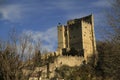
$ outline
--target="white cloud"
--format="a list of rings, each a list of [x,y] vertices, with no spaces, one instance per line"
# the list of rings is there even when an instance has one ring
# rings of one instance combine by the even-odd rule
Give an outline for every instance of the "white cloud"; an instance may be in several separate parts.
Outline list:
[[[41,14],[42,13],[46,13],[49,11],[47,10],[52,10],[53,12],[57,10],[55,9],[60,10],[64,10],[68,15],[74,12],[79,13],[83,12],[83,10],[86,11],[84,10],[88,10],[89,7],[105,7],[109,6],[108,2],[105,0],[97,0],[93,2],[90,2],[90,4],[86,4],[82,2],[84,1],[67,0],[62,0],[58,1],[46,1],[46,2],[42,4],[43,3],[39,4],[41,3],[34,3],[22,4],[24,3],[20,4],[13,4],[5,5],[0,7],[0,15],[2,15],[2,19],[7,20],[14,22],[18,21],[27,16],[29,17],[33,15],[30,15],[31,11],[33,14],[33,12],[37,14],[37,12],[40,16]],[[77,14],[73,16],[73,17],[77,16]],[[39,12],[38,10],[39,8]],[[28,16],[29,14],[30,16]],[[86,5],[83,5],[84,4]]]
[[[48,12],[48,10],[53,10],[57,8],[53,6],[48,5],[50,6],[42,5],[44,4],[35,3],[23,4],[25,3],[21,4],[22,3],[18,4],[8,4],[0,6],[0,20],[7,20],[11,22],[19,22],[23,20],[24,19],[28,19],[34,16],[33,15],[34,12],[34,15],[38,15],[39,14],[40,15]]]
[[[42,49],[47,49],[49,51],[55,51],[55,47],[57,46],[57,27],[54,27],[50,28],[47,30],[43,32],[44,31],[41,32],[37,31],[33,31],[29,30],[23,31],[27,34],[32,34],[32,37],[34,41],[38,41],[40,39],[42,43]]]
[[[21,14],[22,16],[21,12],[22,14],[21,10],[21,6],[19,5],[4,5],[6,6],[2,6],[0,7],[1,19],[3,20],[7,20],[13,22],[14,22],[21,19]]]

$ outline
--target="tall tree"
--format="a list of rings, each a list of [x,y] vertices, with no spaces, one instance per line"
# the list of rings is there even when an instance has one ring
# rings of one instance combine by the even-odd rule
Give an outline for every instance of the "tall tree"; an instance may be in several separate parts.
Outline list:
[[[106,15],[107,19],[107,20],[109,27],[111,31],[110,30],[111,34],[109,35],[113,36],[111,37],[115,39],[114,40],[112,39],[114,41],[120,44],[120,0],[112,0],[111,4],[109,5],[111,5],[109,9],[107,11],[107,17]]]
[[[100,43],[97,47],[98,47],[99,57],[97,68],[101,71],[102,74],[101,74],[103,78],[103,80],[107,77],[111,78],[113,80],[119,80],[120,78],[120,73],[119,75],[120,71],[120,0],[111,0],[109,9],[108,9],[106,13],[107,13],[106,17],[108,24],[108,31],[107,31],[109,34],[108,33],[109,37],[109,38],[103,42]]]

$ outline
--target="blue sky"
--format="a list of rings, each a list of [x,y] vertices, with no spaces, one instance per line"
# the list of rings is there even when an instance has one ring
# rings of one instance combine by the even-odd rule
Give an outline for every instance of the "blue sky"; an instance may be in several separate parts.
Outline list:
[[[18,34],[21,34],[25,32],[29,34],[30,32],[35,40],[36,40],[39,38],[40,38],[42,42],[42,46],[47,49],[54,52],[57,46],[57,26],[59,22],[62,24],[66,24],[67,20],[81,17],[86,16],[92,13],[94,15],[95,19],[95,26],[96,38],[99,39],[100,39],[101,35],[100,36],[100,31],[103,25],[105,20],[104,17],[104,10],[108,8],[109,6],[107,0],[0,0],[0,38],[5,39],[9,38],[8,37],[8,33],[11,28],[14,27],[17,29]]]

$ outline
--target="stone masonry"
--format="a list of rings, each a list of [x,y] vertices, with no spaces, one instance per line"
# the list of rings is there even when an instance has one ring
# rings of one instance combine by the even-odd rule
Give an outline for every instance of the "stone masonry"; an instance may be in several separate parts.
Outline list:
[[[84,59],[87,60],[87,58],[91,56],[91,55],[96,53],[96,44],[94,30],[94,19],[93,15],[90,15],[77,19],[67,21],[67,25],[63,25],[59,24],[58,27],[58,46],[57,51],[61,56],[63,52],[64,51],[68,51],[72,48],[74,48],[78,51],[83,53],[84,55]]]

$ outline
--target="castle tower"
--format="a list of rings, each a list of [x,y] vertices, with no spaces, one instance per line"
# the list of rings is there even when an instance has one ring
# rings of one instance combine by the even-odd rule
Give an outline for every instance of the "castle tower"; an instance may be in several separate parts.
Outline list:
[[[82,18],[71,20],[68,21],[66,26],[60,25],[58,27],[58,50],[61,50],[61,54],[64,48],[65,49],[69,49],[73,48],[80,52],[81,54],[81,51],[84,55],[84,57],[87,61],[87,58],[91,56],[92,54],[96,53],[96,44],[95,40],[94,27],[94,20],[93,15],[90,15]]]
[[[93,15],[88,15],[90,16],[83,17],[81,20],[82,25],[81,23],[82,31],[82,40],[83,44],[82,42],[83,46],[81,47],[83,47],[84,51],[84,57],[87,61],[87,58],[96,53],[96,44],[94,30],[94,20]]]
[[[62,49],[65,48],[66,48],[66,44],[65,40],[66,42],[65,37],[65,26],[63,25],[58,25],[58,31],[57,29],[58,33],[58,50],[56,50],[60,53],[58,54],[62,54]]]

